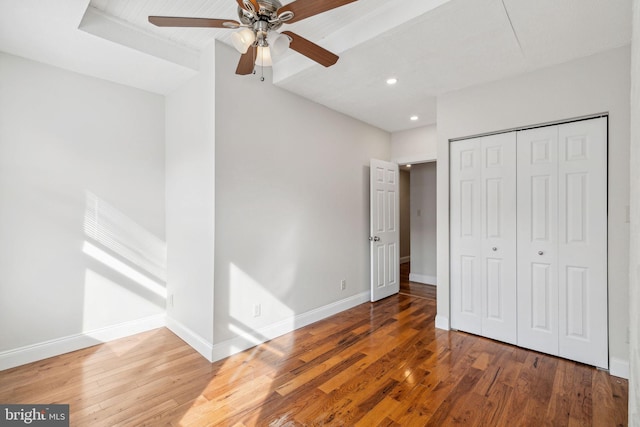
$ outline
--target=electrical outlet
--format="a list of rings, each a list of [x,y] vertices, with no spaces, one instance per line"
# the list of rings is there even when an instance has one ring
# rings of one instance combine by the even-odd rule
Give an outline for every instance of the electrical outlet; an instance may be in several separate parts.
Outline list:
[[[347,280],[343,279],[341,281],[341,290],[346,290],[346,281]]]
[[[261,304],[254,304],[253,309],[253,316],[255,317],[259,317],[261,314]]]

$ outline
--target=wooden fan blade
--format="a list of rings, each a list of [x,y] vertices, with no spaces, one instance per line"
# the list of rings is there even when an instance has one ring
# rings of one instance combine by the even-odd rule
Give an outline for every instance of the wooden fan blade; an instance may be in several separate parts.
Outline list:
[[[236,28],[242,25],[238,22],[233,20],[218,19],[200,18],[171,17],[159,16],[149,16],[149,22],[160,27],[198,27],[221,28]],[[231,26],[225,26],[224,23],[229,23]]]
[[[254,8],[254,12],[258,13],[260,8],[258,3],[257,0],[248,0]],[[247,10],[246,9],[243,0],[237,0],[238,5],[243,9]]]
[[[256,46],[250,46],[246,53],[242,55],[240,59],[236,70],[236,74],[241,75],[247,75],[252,73],[254,69],[254,65],[256,56]]]
[[[331,52],[300,36],[289,31],[281,32],[291,38],[290,48],[326,67],[332,66],[338,61],[339,57]]]
[[[348,4],[358,0],[297,0],[278,9],[277,14],[280,15],[284,12],[288,11],[293,12],[294,17],[285,23],[293,23],[321,13]]]

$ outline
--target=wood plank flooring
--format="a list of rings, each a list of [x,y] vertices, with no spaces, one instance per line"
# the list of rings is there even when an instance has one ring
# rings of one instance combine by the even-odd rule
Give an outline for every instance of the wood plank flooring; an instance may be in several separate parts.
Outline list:
[[[410,263],[404,263],[400,265],[400,293],[417,297],[436,299],[436,286],[413,282],[409,281],[410,271]]]
[[[164,328],[0,372],[0,403],[70,403],[71,426],[448,426],[623,426],[627,424],[627,381],[587,366],[463,333],[434,329],[435,299],[399,294],[374,304],[367,303],[216,363],[210,364],[168,330]]]

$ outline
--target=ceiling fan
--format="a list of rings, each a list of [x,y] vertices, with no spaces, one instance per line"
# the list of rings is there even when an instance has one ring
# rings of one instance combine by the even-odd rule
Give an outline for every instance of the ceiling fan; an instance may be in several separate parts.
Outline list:
[[[245,75],[253,73],[254,65],[265,66],[271,66],[271,53],[278,54],[284,52],[288,47],[324,66],[328,67],[336,63],[339,57],[333,53],[302,37],[290,31],[283,31],[279,34],[276,30],[286,23],[293,23],[358,0],[296,0],[284,6],[277,0],[236,0],[238,4],[238,14],[240,22],[225,19],[149,16],[149,22],[160,27],[202,27],[235,29],[244,28],[232,35],[232,41],[235,48],[242,54],[236,70],[236,74]]]

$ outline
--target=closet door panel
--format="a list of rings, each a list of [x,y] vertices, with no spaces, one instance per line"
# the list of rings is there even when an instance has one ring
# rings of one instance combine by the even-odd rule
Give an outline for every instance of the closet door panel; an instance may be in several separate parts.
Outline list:
[[[482,156],[482,239],[481,247],[482,253],[482,334],[487,337],[510,343],[516,343],[516,211],[516,136],[514,132],[483,137],[481,142]]]
[[[559,230],[559,294],[560,316],[559,354],[563,357],[608,369],[607,306],[607,164],[607,126],[605,118],[560,125],[559,130]]]
[[[451,320],[452,328],[477,334],[481,334],[481,204],[481,145],[479,139],[452,142],[450,146],[450,206],[451,216],[450,220],[451,306],[452,315]]]
[[[517,291],[518,345],[551,354],[558,354],[558,266],[557,262],[558,250],[558,202],[557,127],[547,127],[517,132],[517,210],[518,214],[517,235]]]

